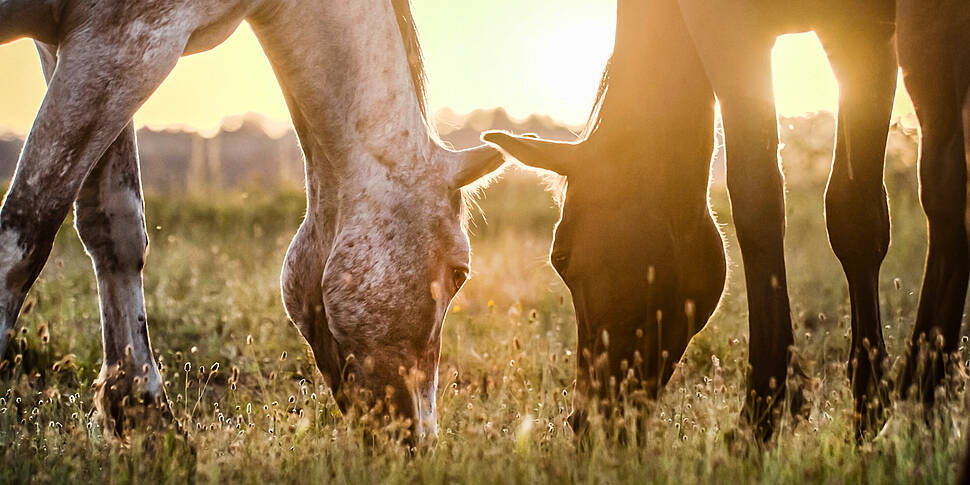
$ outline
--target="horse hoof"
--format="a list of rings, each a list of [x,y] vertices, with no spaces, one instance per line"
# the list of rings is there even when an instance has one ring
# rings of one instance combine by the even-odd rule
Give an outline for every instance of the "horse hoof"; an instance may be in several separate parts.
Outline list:
[[[113,438],[126,442],[128,433],[136,429],[144,429],[151,431],[163,429],[173,422],[171,411],[163,389],[153,393],[145,389],[138,378],[132,378],[130,373],[114,370],[99,379],[95,386],[94,405],[100,416],[106,437]]]

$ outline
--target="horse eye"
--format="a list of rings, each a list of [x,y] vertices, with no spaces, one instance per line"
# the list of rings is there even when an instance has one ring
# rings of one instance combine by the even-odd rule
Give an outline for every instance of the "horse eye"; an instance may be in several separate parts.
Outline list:
[[[553,253],[550,259],[552,264],[554,268],[560,271],[563,271],[569,262],[569,258],[568,254],[562,253]]]
[[[462,268],[455,268],[452,272],[453,284],[456,291],[466,282],[469,277],[468,269]]]

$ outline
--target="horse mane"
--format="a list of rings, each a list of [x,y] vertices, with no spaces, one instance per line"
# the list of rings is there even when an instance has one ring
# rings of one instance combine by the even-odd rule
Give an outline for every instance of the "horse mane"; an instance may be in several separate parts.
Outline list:
[[[611,69],[613,62],[613,55],[610,56],[603,70],[594,102],[585,126],[583,130],[580,134],[580,139],[584,139],[596,131],[600,122],[600,113],[606,94],[609,89],[611,77]]]
[[[427,78],[424,66],[424,59],[419,39],[418,31],[413,16],[410,0],[391,0],[405,49],[413,86],[425,124],[432,138],[441,143],[431,117],[427,94]]]

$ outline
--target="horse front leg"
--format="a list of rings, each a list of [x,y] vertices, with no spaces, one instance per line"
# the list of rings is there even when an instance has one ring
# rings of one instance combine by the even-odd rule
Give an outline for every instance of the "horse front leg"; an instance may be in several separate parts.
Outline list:
[[[819,33],[839,83],[839,106],[835,155],[825,195],[825,211],[830,245],[841,263],[848,282],[851,313],[851,346],[848,368],[855,404],[855,425],[859,439],[882,426],[889,401],[888,382],[884,379],[890,365],[883,336],[879,304],[879,270],[890,243],[890,222],[886,191],[883,182],[884,160],[897,77],[893,22],[873,22],[864,25],[853,24],[851,28],[835,28],[832,32],[822,29]]]
[[[16,174],[0,211],[0,324],[6,343],[6,333],[15,323],[24,298],[46,262],[57,230],[81,192],[82,184],[131,119],[134,113],[172,69],[183,51],[189,32],[176,21],[171,28],[165,18],[144,19],[155,27],[132,31],[116,25],[94,25],[72,36],[60,47],[46,96],[21,156]],[[144,307],[140,292],[140,259],[144,254],[144,234],[130,226],[143,224],[132,201],[122,199],[136,197],[130,188],[96,195],[99,202],[93,203],[90,190],[78,201],[80,225],[86,245],[98,262],[99,280],[102,272],[107,276],[109,264],[117,266],[111,282],[98,288],[111,303],[102,308],[112,322],[124,321],[132,353],[141,352],[142,368],[135,371],[146,376],[147,388],[160,387],[156,369],[143,370],[150,360],[146,333],[135,335],[144,325]],[[94,228],[85,222],[97,207],[117,209],[124,206],[128,213],[119,217],[112,229],[125,226],[127,231],[114,250],[91,250],[95,244]],[[91,183],[102,187],[121,177],[130,176],[134,141],[131,133],[125,136],[106,158],[116,167],[129,164],[125,170],[104,166]],[[105,365],[111,366],[117,350],[107,345]],[[113,399],[109,392],[103,399]]]
[[[747,292],[749,331],[749,355],[750,371],[742,418],[748,421],[761,439],[769,438],[780,415],[786,395],[789,374],[799,377],[803,375],[793,359],[792,350],[794,342],[784,254],[785,212],[784,182],[778,163],[777,147],[778,143],[774,105],[767,100],[754,98],[736,99],[729,95],[720,98],[727,151],[727,182],[743,265]],[[792,412],[800,412],[803,403],[801,385],[791,391]]]
[[[967,178],[965,130],[961,108],[966,106],[970,81],[970,57],[961,49],[950,44],[955,38],[949,34],[960,30],[948,28],[945,23],[960,18],[962,11],[946,11],[942,5],[928,6],[921,2],[908,1],[899,3],[898,21],[900,63],[903,69],[905,82],[916,109],[922,135],[919,168],[921,202],[928,221],[929,242],[914,331],[907,345],[905,366],[899,384],[901,395],[930,405],[934,402],[936,389],[943,382],[949,358],[957,349],[970,273],[970,263],[965,219],[967,212]],[[926,15],[928,7],[943,15]]]
[[[791,397],[791,411],[800,414],[804,403],[801,380],[804,376],[793,359],[792,348],[794,343],[784,254],[785,214],[784,180],[779,166],[777,122],[774,101],[771,65],[771,50],[777,35],[771,19],[750,8],[749,2],[738,2],[699,0],[679,0],[682,12],[721,106],[726,152],[726,178],[739,245],[741,251],[747,292],[749,331],[749,374],[742,418],[753,426],[757,437],[765,441],[771,436],[787,395]]]

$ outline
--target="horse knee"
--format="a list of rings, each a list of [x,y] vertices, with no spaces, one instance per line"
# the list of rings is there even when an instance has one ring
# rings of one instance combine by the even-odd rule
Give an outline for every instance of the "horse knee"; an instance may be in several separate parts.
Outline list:
[[[759,173],[732,176],[729,172],[727,182],[731,200],[733,217],[742,251],[746,254],[752,256],[773,254],[779,251],[783,240],[785,229],[785,201],[783,191],[783,178],[777,168],[768,167]]]
[[[872,187],[861,187],[857,184],[849,183],[836,183],[833,178],[826,191],[826,223],[829,241],[832,249],[843,265],[861,265],[864,270],[880,266],[888,251],[890,240],[890,221],[886,193],[880,181]]]
[[[940,236],[951,238],[963,233],[966,203],[966,169],[963,152],[964,148],[961,136],[938,136],[927,131],[923,141],[923,152],[920,163],[920,200],[928,221],[931,237]]]
[[[84,194],[78,199],[76,210],[76,228],[81,240],[99,272],[119,273],[140,272],[143,268],[148,245],[141,200],[136,192],[124,190],[117,194],[100,194],[94,197],[88,197]]]

